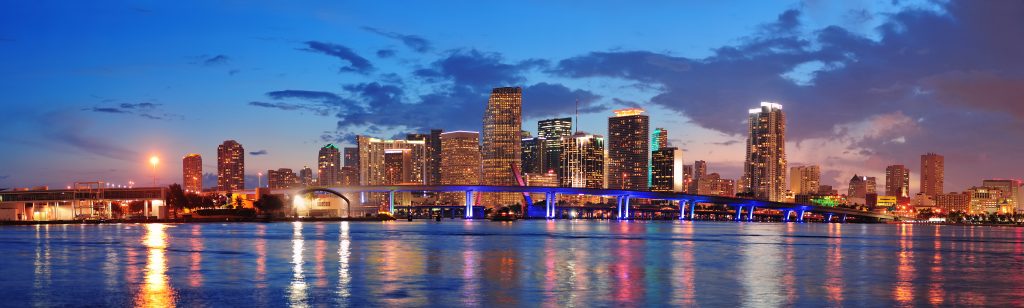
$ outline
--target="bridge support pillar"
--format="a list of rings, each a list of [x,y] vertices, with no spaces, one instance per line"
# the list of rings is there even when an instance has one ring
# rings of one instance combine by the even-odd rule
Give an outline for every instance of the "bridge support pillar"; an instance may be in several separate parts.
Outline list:
[[[473,217],[473,192],[471,191],[466,191],[465,194],[465,202],[466,206],[465,211],[465,215],[464,215],[466,219],[472,219]]]
[[[629,211],[629,204],[630,198],[627,196],[620,196],[617,198],[618,202],[618,212],[617,219],[628,219],[630,214]]]
[[[789,221],[789,217],[792,211],[790,210],[781,210],[781,212],[783,216],[781,220],[783,222],[787,222]]]
[[[797,222],[804,222],[805,210],[799,210],[797,211],[798,215],[797,218]]]
[[[840,221],[840,223],[845,223],[847,218],[847,214],[842,214]]]
[[[395,195],[395,191],[389,191],[388,196],[388,204],[389,208],[388,210],[390,214],[394,215],[395,213],[394,203]]]
[[[736,208],[736,212],[734,218],[734,220],[738,222],[741,221],[742,217],[742,212],[743,206],[739,205],[737,205]]]
[[[696,221],[696,214],[695,212],[696,208],[696,204],[697,202],[693,200],[689,200],[688,203],[689,203],[690,211],[690,220],[692,221]]]
[[[833,214],[834,213],[828,213],[826,217],[826,223],[830,223],[832,222]]]
[[[753,220],[755,209],[757,207],[753,206],[750,206],[747,218],[747,221],[752,222]]]
[[[556,204],[557,200],[556,193],[552,192],[546,193],[546,198],[545,202],[546,206],[546,214],[545,218],[555,218],[556,214]]]
[[[688,205],[688,201],[686,200],[679,200],[679,220],[685,220],[686,218],[686,210]]]

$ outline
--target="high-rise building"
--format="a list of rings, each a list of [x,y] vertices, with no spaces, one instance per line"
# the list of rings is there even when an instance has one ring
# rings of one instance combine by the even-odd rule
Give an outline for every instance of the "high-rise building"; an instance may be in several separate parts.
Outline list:
[[[1013,206],[1004,197],[1004,192],[997,188],[981,186],[983,187],[973,187],[969,189],[967,193],[971,195],[969,213],[972,214],[1008,214],[1014,211]]]
[[[412,155],[411,149],[386,149],[384,152],[384,184],[389,185],[397,185],[411,183]]]
[[[936,207],[947,213],[952,212],[957,212],[966,213],[970,211],[971,197],[971,193],[962,193],[952,192],[952,193],[936,195],[934,203]],[[918,195],[924,195],[923,193]]]
[[[742,184],[749,189],[755,199],[778,201],[784,199],[786,175],[785,135],[786,123],[781,104],[762,102],[760,108],[750,109],[748,125],[749,136],[747,140],[744,179],[747,182]]]
[[[327,144],[319,150],[318,163],[318,177],[319,185],[324,186],[341,185],[340,174],[341,176],[341,154],[339,148],[332,144]]]
[[[560,186],[564,187],[587,188],[603,188],[605,181],[605,166],[604,162],[605,140],[601,135],[594,135],[578,132],[572,136],[562,138],[562,159],[559,177]]]
[[[430,133],[425,145],[426,147],[426,183],[429,185],[436,185],[440,184],[441,173],[440,168],[442,146],[440,137],[443,132],[441,129],[431,129]]]
[[[886,175],[885,194],[888,196],[893,196],[903,198],[910,198],[910,170],[903,165],[891,165],[886,167]]]
[[[693,165],[684,165],[683,168],[684,186],[685,192],[689,193],[694,194],[696,193],[696,189],[695,182],[693,179],[694,171]]]
[[[244,190],[244,147],[234,140],[227,140],[218,146],[218,190],[223,191],[237,191]]]
[[[521,162],[520,170],[522,174],[531,173],[546,173],[546,170],[543,169],[543,165],[546,152],[543,150],[546,145],[546,139],[542,137],[532,137],[530,138],[525,138],[521,140],[522,147]]]
[[[849,183],[848,193],[848,197],[851,198],[865,199],[869,195],[876,194],[877,185],[876,177],[859,176],[855,174]]]
[[[645,110],[637,108],[614,110],[614,116],[608,118],[608,189],[647,190],[648,186],[650,145],[649,132],[649,117],[643,114]]]
[[[667,129],[663,128],[655,128],[652,134],[651,143],[651,147],[652,153],[657,150],[663,148],[668,147],[668,133]]]
[[[351,186],[356,185],[360,185],[360,180],[359,147],[347,147],[343,149],[343,166],[341,169],[341,177],[342,185]]]
[[[702,195],[721,196],[728,196],[730,197],[735,195],[735,180],[724,179],[717,173],[710,173],[702,177],[697,184],[696,194]]]
[[[481,157],[479,141],[479,132],[469,131],[453,131],[440,134],[441,146],[441,160],[440,169],[441,173],[440,182],[443,185],[476,185],[480,183],[481,173]]]
[[[513,186],[518,185],[513,174],[513,166],[521,166],[521,137],[522,89],[518,87],[493,88],[484,114],[481,152],[482,158],[482,184],[496,186]],[[483,205],[490,207],[517,204],[522,201],[522,194],[512,193],[483,193],[481,197]]]
[[[702,160],[698,160],[693,163],[692,180],[690,189],[693,193],[697,193],[697,186],[700,180],[703,176],[707,175],[707,162]]]
[[[932,153],[921,155],[921,168],[920,191],[925,194],[933,196],[941,194],[944,192],[944,157],[938,154]]]
[[[344,166],[359,168],[359,147],[345,147],[344,150]]]
[[[572,118],[557,118],[538,121],[538,136],[546,139],[544,148],[545,154],[542,170],[547,171],[554,170],[557,174],[560,169],[562,143],[562,138],[572,136]]]
[[[202,191],[203,187],[202,162],[202,157],[198,154],[188,154],[183,159],[183,189],[189,192],[197,193]]]
[[[820,183],[820,175],[821,177],[820,167],[816,165],[809,165],[805,166],[790,167],[790,189],[795,195],[810,194],[817,194]]]
[[[268,170],[268,188],[273,189],[287,189],[299,186],[299,179],[291,168],[280,168],[276,170]]]
[[[682,150],[674,147],[662,147],[652,152],[652,185],[650,189],[653,191],[666,192],[682,192],[684,188],[684,183]]]
[[[312,169],[305,165],[299,172],[299,180],[302,186],[311,186],[315,184],[314,179],[313,173]]]
[[[388,182],[385,166],[385,154],[386,150],[395,149],[409,149],[410,161],[408,170],[409,174],[409,182],[412,183],[424,184],[425,157],[425,141],[421,140],[385,140],[364,136],[357,136],[359,181],[360,185],[386,185]]]
[[[439,166],[441,174],[439,180],[441,185],[478,185],[481,180],[481,158],[479,138],[479,132],[471,131],[453,131],[440,134],[441,149]],[[465,205],[466,198],[459,193],[443,193],[440,198],[447,204]]]

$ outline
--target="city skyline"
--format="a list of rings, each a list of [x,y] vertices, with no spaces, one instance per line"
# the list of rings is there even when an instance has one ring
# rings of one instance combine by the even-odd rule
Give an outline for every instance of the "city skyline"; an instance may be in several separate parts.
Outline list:
[[[354,145],[351,135],[362,134],[384,137],[427,132],[429,128],[482,130],[472,119],[479,119],[487,99],[479,100],[491,87],[523,86],[523,129],[532,130],[537,120],[572,116],[579,98],[581,130],[608,137],[602,126],[612,108],[640,106],[650,111],[652,127],[663,127],[672,132],[669,143],[683,150],[685,161],[710,160],[723,178],[737,179],[742,173],[742,117],[734,112],[762,100],[778,101],[787,107],[787,157],[790,165],[821,165],[823,183],[841,189],[852,174],[884,178],[885,166],[899,164],[911,167],[911,193],[920,191],[917,156],[931,151],[946,156],[945,191],[961,191],[988,179],[1021,177],[1012,156],[1021,146],[977,136],[991,136],[999,123],[1012,132],[1021,125],[1014,111],[1005,109],[1002,87],[989,90],[995,98],[973,96],[968,83],[1010,77],[1019,72],[1015,64],[994,66],[987,62],[954,62],[953,69],[905,66],[912,78],[884,78],[885,84],[919,88],[923,97],[883,96],[904,93],[904,88],[867,87],[881,84],[836,83],[854,68],[873,69],[862,64],[828,58],[835,49],[798,48],[792,51],[808,60],[801,63],[781,62],[782,74],[805,72],[801,83],[780,76],[767,86],[749,87],[746,79],[732,80],[747,90],[742,100],[733,97],[679,96],[678,91],[692,86],[723,88],[731,84],[690,81],[687,72],[720,73],[713,67],[729,65],[728,52],[748,53],[756,57],[779,56],[752,53],[749,42],[780,43],[792,38],[847,44],[850,54],[867,59],[896,60],[901,58],[876,51],[895,44],[922,48],[884,25],[903,25],[910,33],[927,33],[927,24],[956,30],[945,42],[981,32],[976,15],[987,12],[996,20],[1012,9],[974,6],[997,5],[958,2],[935,5],[906,4],[912,8],[861,7],[874,18],[859,30],[837,18],[821,18],[810,4],[762,5],[743,28],[716,33],[717,41],[695,47],[657,46],[656,39],[629,40],[617,35],[625,49],[588,45],[582,49],[545,50],[529,43],[526,49],[488,39],[453,42],[437,34],[454,28],[442,26],[422,29],[401,25],[382,30],[357,21],[341,22],[341,37],[371,37],[373,44],[347,47],[327,33],[289,32],[291,42],[275,41],[274,54],[329,72],[300,79],[269,79],[275,74],[300,74],[277,66],[274,73],[259,73],[260,56],[221,46],[207,50],[173,50],[153,56],[167,57],[156,67],[128,69],[146,57],[114,61],[76,54],[68,56],[83,63],[64,70],[52,65],[40,75],[27,75],[27,64],[6,63],[10,110],[21,117],[3,122],[9,149],[2,158],[19,163],[0,171],[0,187],[65,186],[76,180],[148,183],[152,170],[145,159],[154,154],[162,158],[156,179],[162,184],[180,181],[182,169],[172,161],[190,152],[205,156],[204,174],[214,174],[215,145],[232,138],[247,148],[245,184],[251,188],[257,181],[256,172],[317,165],[311,150],[335,141],[344,146]],[[363,108],[365,124],[379,127],[336,126],[340,120],[359,123],[350,114],[343,119],[330,115],[342,99],[423,106],[426,101],[410,101],[407,96],[435,85],[424,80],[404,91],[385,78],[389,73],[404,81],[435,79],[466,91],[461,96],[448,91],[446,112],[467,112],[471,116],[453,117],[426,109],[393,108],[394,116]],[[0,52],[23,56],[38,50],[56,38],[10,30],[1,34]],[[146,81],[119,83],[123,78],[171,72],[176,76],[196,76],[241,94],[235,97],[216,91],[198,91],[198,84],[170,84],[164,79],[140,78]],[[847,89],[866,105],[855,109],[843,104],[813,105],[825,98],[816,92]],[[166,12],[155,6],[146,13],[126,8],[114,15],[116,21],[166,17],[144,17]],[[648,94],[601,92],[610,86],[662,87]],[[941,60],[947,54],[936,49],[913,49],[922,60]],[[102,37],[76,39],[72,45],[89,53]],[[394,57],[417,59],[421,68],[407,74]],[[345,89],[325,91],[324,82],[308,82],[313,76],[342,83]],[[62,119],[53,127],[39,130],[31,119]],[[366,64],[345,59],[347,49],[375,69],[361,73]],[[973,124],[977,132],[949,134],[948,129]],[[778,42],[758,32],[767,29],[780,30]],[[375,100],[378,93],[407,98],[401,101]],[[283,122],[304,128],[298,130],[260,124]],[[466,71],[465,63],[486,63],[480,71]],[[267,89],[262,91],[234,89],[233,83]],[[66,33],[67,24],[46,26],[57,33]],[[947,85],[959,93],[938,93],[938,85]],[[170,43],[162,40],[134,38],[130,42]],[[672,65],[683,67],[671,77],[663,76]],[[426,53],[418,51],[411,42],[427,43]],[[974,47],[999,57],[988,44]],[[76,74],[101,77],[88,83]],[[669,97],[692,103],[666,104]],[[63,85],[68,91],[56,91],[47,84]],[[413,121],[418,127],[389,127]],[[69,94],[39,96],[44,90]],[[206,187],[217,181],[206,176],[202,181]],[[721,110],[706,109],[728,100]],[[888,103],[885,113],[872,104]],[[604,84],[592,78],[618,79]],[[976,105],[962,105],[978,97]],[[179,97],[168,92],[192,93]],[[949,16],[960,23],[943,22]],[[47,14],[71,14],[58,10]]]

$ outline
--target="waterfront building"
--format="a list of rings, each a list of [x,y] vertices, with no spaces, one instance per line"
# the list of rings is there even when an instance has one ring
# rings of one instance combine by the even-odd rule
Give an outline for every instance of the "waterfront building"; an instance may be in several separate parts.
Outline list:
[[[608,175],[607,180],[609,189],[647,190],[648,186],[650,145],[649,132],[649,117],[643,114],[645,110],[638,108],[629,108],[614,111],[614,116],[608,118]]]
[[[560,169],[562,143],[563,137],[568,137],[572,136],[572,118],[555,118],[542,120],[538,122],[538,136],[545,139],[544,152],[545,150],[543,169],[546,172],[552,170],[558,173]]]
[[[1001,198],[1005,199],[1016,212],[1020,207],[1021,181],[1012,179],[991,179],[982,181],[982,186],[992,188],[999,189],[1002,193]]]
[[[234,140],[227,140],[218,146],[218,190],[223,191],[237,191],[244,190],[244,149],[241,144]]]
[[[544,148],[546,144],[546,139],[542,137],[530,137],[521,140],[522,148],[520,174],[533,173],[546,173],[543,167],[546,152]]]
[[[318,161],[318,173],[319,185],[324,186],[329,186],[341,184],[340,174],[341,168],[341,154],[339,148],[332,144],[327,144],[319,150]]]
[[[693,180],[694,170],[693,165],[684,165],[683,168],[684,186],[685,192],[690,193],[695,193],[695,185]]]
[[[708,174],[707,171],[707,162],[702,160],[694,161],[692,173],[692,179],[691,183],[692,187],[688,188],[691,192],[696,193],[700,179],[704,176]]]
[[[273,189],[287,189],[297,187],[300,183],[298,176],[289,168],[280,168],[276,170],[268,170],[267,174],[268,176],[268,188]]]
[[[821,177],[820,167],[816,165],[809,165],[805,166],[801,166],[791,167],[790,172],[790,182],[789,187],[793,194],[798,195],[804,194],[808,195],[817,194],[820,183],[820,175]]]
[[[682,150],[674,147],[662,147],[652,152],[652,181],[651,190],[663,192],[682,192],[684,188],[683,163]]]
[[[452,131],[439,134],[441,144],[440,163],[440,185],[478,185],[481,180],[481,157],[479,140],[480,132],[470,131]],[[445,204],[460,205],[465,205],[465,198],[463,194],[457,193],[443,193],[440,197]]]
[[[385,154],[386,150],[397,149],[409,149],[408,183],[424,184],[425,150],[425,141],[421,140],[387,140],[364,136],[357,136],[358,160],[358,173],[360,185],[384,185],[388,183],[387,172],[385,164]]]
[[[359,147],[345,147],[344,150],[344,159],[343,166],[350,167],[354,167],[358,170],[359,164]]]
[[[902,165],[891,165],[886,167],[886,175],[885,194],[891,196],[896,196],[902,198],[909,198],[910,194],[910,170]]]
[[[749,110],[748,130],[749,134],[747,140],[744,179],[743,186],[747,187],[755,198],[763,200],[778,201],[782,199],[785,192],[786,170],[787,163],[785,152],[785,117],[780,104],[768,102],[762,102],[759,108]]]
[[[340,177],[341,185],[346,186],[359,186],[359,171],[357,168],[349,166],[343,166],[340,171]]]
[[[937,195],[942,194],[944,190],[944,157],[938,154],[932,153],[921,155],[921,166],[920,191],[926,194],[934,196]]]
[[[482,145],[481,149],[482,161],[482,185],[513,186],[517,185],[512,168],[521,165],[521,139],[522,89],[518,87],[493,88],[483,119]],[[484,193],[481,197],[483,205],[489,207],[517,204],[522,201],[522,195],[514,193]]]
[[[562,157],[561,168],[559,176],[560,186],[564,187],[587,188],[603,188],[605,181],[605,165],[604,161],[605,141],[601,135],[594,135],[578,132],[572,136],[562,138]]]
[[[735,181],[727,179],[723,179],[718,173],[712,173],[704,175],[698,182],[696,194],[714,196],[735,196]]]
[[[866,204],[866,199],[869,194],[873,194],[876,192],[871,188],[874,184],[869,177],[861,176],[855,174],[849,182],[848,193],[847,195],[849,200],[855,204],[859,204],[863,205]]]
[[[182,159],[183,169],[183,189],[188,192],[196,193],[201,192],[203,188],[202,159],[199,154],[188,154]]]
[[[652,152],[669,146],[668,143],[668,130],[664,128],[655,128],[652,134],[651,143],[651,148]]]
[[[834,189],[832,185],[819,185],[818,190],[818,194],[821,195],[839,195],[838,190]]]
[[[411,149],[388,149],[384,150],[384,185],[390,185],[415,184],[423,184],[412,182],[412,154]]]
[[[971,199],[971,193],[966,193],[953,192],[936,195],[934,201],[935,207],[946,213],[953,212],[958,212],[967,213],[970,211]],[[923,193],[917,195],[921,195],[928,196]]]
[[[1003,192],[997,188],[978,186],[968,189],[967,193],[970,194],[970,201],[969,214],[1006,214],[1013,213],[1012,207],[1009,203],[1003,196]]]

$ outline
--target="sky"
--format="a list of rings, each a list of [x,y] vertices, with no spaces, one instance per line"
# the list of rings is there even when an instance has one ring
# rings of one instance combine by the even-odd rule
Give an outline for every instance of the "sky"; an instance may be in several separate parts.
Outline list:
[[[843,189],[854,174],[878,177],[882,190],[886,165],[903,164],[912,170],[912,191],[917,191],[920,155],[931,151],[946,156],[946,191],[961,191],[989,178],[1022,178],[1024,168],[1018,158],[1024,147],[1024,1],[810,1],[661,1],[521,2],[477,1],[426,2],[156,1],[5,1],[0,6],[0,140],[0,187],[65,186],[77,181],[151,183],[155,173],[147,161],[152,154],[162,157],[154,176],[159,185],[181,181],[181,158],[190,152],[203,155],[207,186],[215,185],[216,147],[225,140],[236,139],[246,148],[247,187],[255,185],[257,171],[315,166],[318,148],[328,143],[352,146],[356,134],[387,138],[436,128],[479,131],[488,93],[492,87],[523,86],[523,128],[536,133],[536,120],[573,115],[576,101],[580,100],[580,130],[605,135],[611,110],[628,107],[646,108],[653,126],[667,128],[671,145],[683,149],[685,161],[707,160],[711,171],[736,179],[742,174],[747,110],[766,100],[781,103],[787,119],[787,154],[790,165],[819,164],[823,183]]]

